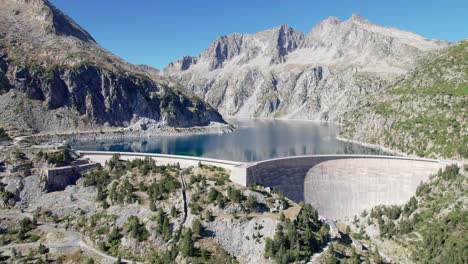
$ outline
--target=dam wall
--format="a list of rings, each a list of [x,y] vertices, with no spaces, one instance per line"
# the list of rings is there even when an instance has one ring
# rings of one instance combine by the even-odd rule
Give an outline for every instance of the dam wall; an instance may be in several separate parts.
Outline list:
[[[231,172],[230,179],[237,184],[246,185],[245,164],[241,162],[230,161],[226,160],[212,159],[200,157],[184,156],[179,155],[157,154],[146,153],[124,152],[89,151],[77,151],[81,156],[95,162],[99,163],[104,166],[105,162],[109,160],[113,155],[117,153],[120,155],[120,159],[125,160],[143,159],[149,157],[156,161],[157,165],[168,165],[179,164],[183,169],[191,166],[197,166],[200,162],[205,165],[221,167]]]
[[[288,198],[297,202],[303,201],[312,205],[318,210],[320,215],[328,219],[336,219],[350,218],[366,209],[379,205],[403,204],[414,194],[418,185],[447,164],[436,160],[389,156],[361,155],[326,155],[298,156],[274,159],[251,163],[246,163],[197,157],[157,154],[119,152],[121,159],[131,160],[139,158],[152,157],[158,164],[165,165],[179,163],[182,168],[197,166],[199,162],[206,165],[218,166],[230,171],[230,179],[235,183],[243,185],[256,184],[270,187],[282,192]],[[85,151],[78,151],[82,156],[103,165],[117,152]]]
[[[316,208],[321,216],[330,219],[341,219],[354,216],[364,210],[369,209],[377,205],[403,204],[414,194],[418,185],[445,165],[436,160],[386,156],[350,155],[318,155],[314,156],[305,156],[282,158],[263,161],[252,164],[246,168],[246,184],[254,183],[270,187],[282,192],[285,196],[297,202],[302,201],[310,204]]]

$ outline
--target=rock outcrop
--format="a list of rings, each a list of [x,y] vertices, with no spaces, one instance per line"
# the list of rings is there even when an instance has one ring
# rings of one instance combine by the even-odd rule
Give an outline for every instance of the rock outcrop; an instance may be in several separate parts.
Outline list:
[[[197,57],[185,57],[168,65],[164,70],[163,74],[181,82],[188,89],[204,99],[225,115],[244,117],[274,117],[331,120],[340,122],[343,114],[356,106],[361,99],[384,89],[385,85],[413,67],[420,56],[426,52],[447,46],[447,42],[429,40],[412,33],[373,24],[357,15],[353,15],[349,20],[342,21],[334,17],[322,21],[306,35],[285,25],[254,34],[232,34],[218,38],[204,51]]]
[[[129,64],[98,45],[91,35],[46,0],[0,0],[0,122],[11,127],[49,132],[62,131],[72,131],[91,127],[108,126],[126,126],[142,118],[149,119],[162,125],[179,127],[202,126],[215,122],[224,122],[221,116],[212,107],[193,95],[184,91],[180,85],[157,75],[157,71],[148,67],[137,66]]]

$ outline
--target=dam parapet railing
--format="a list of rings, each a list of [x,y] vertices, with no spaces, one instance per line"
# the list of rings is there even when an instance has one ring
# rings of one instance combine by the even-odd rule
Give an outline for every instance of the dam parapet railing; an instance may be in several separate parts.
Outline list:
[[[91,161],[99,163],[103,165],[115,154],[119,154],[120,158],[128,160],[139,159],[143,159],[147,157],[154,159],[157,163],[162,165],[179,164],[183,169],[192,166],[196,166],[200,163],[207,165],[220,167],[230,171],[231,172],[230,179],[234,182],[246,186],[246,176],[245,171],[246,165],[242,162],[231,161],[227,160],[215,159],[201,157],[177,155],[149,153],[127,152],[97,151],[77,151],[82,157],[90,159]]]

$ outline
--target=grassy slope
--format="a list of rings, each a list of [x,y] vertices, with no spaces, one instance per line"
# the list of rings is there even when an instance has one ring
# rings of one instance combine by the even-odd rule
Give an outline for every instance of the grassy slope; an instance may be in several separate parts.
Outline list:
[[[344,124],[343,136],[352,139],[382,145],[405,152],[427,157],[468,157],[468,131],[466,127],[466,115],[468,103],[468,41],[465,41],[437,54],[434,58],[426,61],[400,81],[380,95],[369,99],[364,105],[348,115],[347,120]]]

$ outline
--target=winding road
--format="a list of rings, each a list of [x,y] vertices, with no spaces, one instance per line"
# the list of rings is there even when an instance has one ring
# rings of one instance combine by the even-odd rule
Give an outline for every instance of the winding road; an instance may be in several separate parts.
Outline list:
[[[106,254],[95,248],[86,243],[83,239],[81,233],[74,231],[67,230],[55,227],[49,224],[39,222],[37,228],[44,232],[50,233],[55,232],[64,234],[64,242],[50,243],[43,243],[49,250],[53,252],[62,253],[71,252],[81,248],[93,253],[110,262],[116,262],[117,258]],[[1,212],[1,217],[4,218],[22,219],[26,217],[32,219],[33,215],[29,212],[11,211],[7,211],[5,212]],[[33,243],[11,244],[0,247],[0,252],[3,251],[15,248],[28,248],[39,247],[40,242],[31,242]],[[133,260],[122,259],[122,263],[133,263]]]

